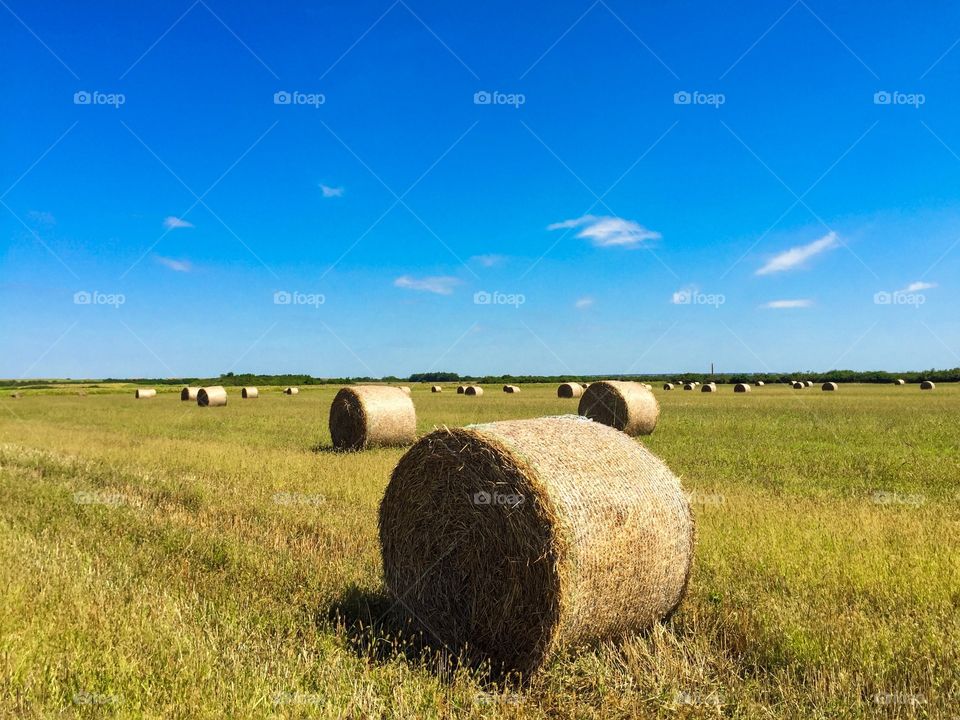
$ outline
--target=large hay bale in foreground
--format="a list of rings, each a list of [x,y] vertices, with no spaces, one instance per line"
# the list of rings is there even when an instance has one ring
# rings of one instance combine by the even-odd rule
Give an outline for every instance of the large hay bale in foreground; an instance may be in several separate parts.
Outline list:
[[[135,399],[147,399],[151,398],[156,397],[157,393],[155,389],[149,388],[140,388],[135,391]]]
[[[734,393],[747,393],[751,392],[751,385],[744,383],[739,383],[734,386]]]
[[[557,394],[558,398],[568,399],[581,397],[583,393],[583,387],[578,383],[564,383],[558,386]]]
[[[295,387],[288,387],[283,390],[284,395],[285,394],[290,395],[295,395],[299,394],[299,388]]]
[[[416,412],[411,398],[399,388],[384,386],[352,386],[343,388],[336,395],[331,406],[329,416],[329,429],[334,447],[341,450],[361,450],[369,447],[407,445],[416,440]]]
[[[821,387],[822,391],[834,391],[838,390],[838,384],[831,381],[829,381],[824,383]]]
[[[674,389],[674,384],[668,382],[663,384],[662,389],[666,391],[670,391]]]
[[[630,435],[646,435],[652,433],[656,426],[660,412],[659,404],[652,392],[646,385],[635,382],[613,381],[593,382],[580,399],[578,413],[596,422],[613,427]]]
[[[464,385],[459,385],[456,390],[457,394],[465,394],[466,386]]]
[[[199,392],[199,387],[186,386],[182,388],[180,396],[181,401],[196,401],[198,392]]]
[[[717,387],[715,383],[711,382],[706,384],[701,387],[701,392],[706,392],[708,393],[717,391]]]
[[[935,384],[931,381],[924,381],[920,383],[920,390],[931,390],[935,389]]]
[[[259,397],[259,392],[257,387],[243,387],[241,393],[241,397],[244,399],[255,399]]]
[[[211,386],[198,389],[197,404],[201,407],[219,407],[226,406],[228,397],[226,389],[222,386]]]
[[[471,385],[465,388],[465,395],[476,396],[483,396],[483,388],[479,386]]]
[[[645,628],[674,611],[685,593],[694,551],[694,522],[679,480],[660,459],[624,433],[584,418],[565,416],[501,422],[435,431],[410,448],[395,468],[380,507],[379,526],[386,585],[414,617],[450,650],[476,665],[488,661],[494,673],[515,671],[529,677],[559,648],[580,646]]]
[[[440,386],[435,385],[431,387],[431,392],[434,393],[441,393],[444,389]]]

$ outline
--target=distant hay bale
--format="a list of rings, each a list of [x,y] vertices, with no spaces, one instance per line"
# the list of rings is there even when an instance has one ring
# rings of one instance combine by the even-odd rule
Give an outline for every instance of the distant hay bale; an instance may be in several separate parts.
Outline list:
[[[695,386],[693,383],[685,383],[683,386],[683,390],[690,391],[694,390]]]
[[[813,381],[809,380],[808,379],[805,383],[807,387],[811,387],[814,385]]]
[[[155,389],[140,388],[135,391],[135,399],[147,399],[155,397],[157,393]]]
[[[243,387],[241,393],[241,397],[244,399],[255,399],[259,397],[259,393],[258,388],[254,387]]]
[[[181,391],[180,396],[181,401],[196,401],[198,392],[200,388],[198,387],[184,386]]]
[[[399,389],[409,396],[410,394],[411,396],[411,388],[408,386],[399,386]]]
[[[588,384],[586,383],[584,383],[580,382],[582,383],[578,383],[583,390],[585,390],[588,388]]]
[[[823,383],[822,388],[821,386],[822,391],[834,391],[838,390],[838,384],[835,382],[830,381]]]
[[[717,387],[715,383],[711,382],[706,384],[701,387],[701,392],[717,392]]]
[[[288,387],[284,389],[283,393],[289,395],[294,395],[299,394],[299,388],[295,387]]]
[[[459,385],[456,390],[457,394],[465,394],[466,386],[464,385]]]
[[[694,519],[678,479],[660,459],[622,432],[582,418],[564,416],[501,422],[435,431],[410,448],[395,468],[379,508],[379,530],[386,586],[415,619],[452,652],[474,666],[489,662],[492,673],[517,672],[528,678],[562,648],[575,648],[645,629],[674,611],[684,596],[694,556]]]
[[[924,381],[920,383],[920,390],[931,390],[935,389],[935,384],[931,381]]]
[[[483,388],[475,385],[470,385],[465,388],[465,395],[475,396],[479,396],[483,395]]]
[[[12,393],[11,394],[11,398],[14,399],[21,399],[22,395],[20,392],[14,392]]]
[[[558,398],[568,399],[581,397],[583,393],[583,389],[579,383],[564,383],[558,386],[557,394]]]
[[[747,393],[751,392],[751,385],[744,383],[739,383],[734,386],[734,393]]]
[[[806,384],[800,381],[794,381],[791,386],[795,389],[803,389],[807,387]]]
[[[905,385],[905,380],[903,379],[897,379],[893,381],[893,385],[901,386]]]
[[[371,447],[408,445],[416,440],[416,415],[414,405],[410,397],[399,388],[384,386],[352,386],[340,389],[333,401],[329,415],[329,429],[334,447],[339,450],[361,450]]]
[[[755,385],[759,386],[763,386],[765,385],[764,381],[756,381]]]
[[[224,386],[209,386],[211,387],[199,388],[197,396],[197,404],[201,407],[219,407],[226,406],[228,397]]]
[[[443,387],[435,385],[431,387],[431,392],[434,393],[439,393],[443,391]]]
[[[660,414],[659,404],[652,392],[646,385],[635,382],[611,381],[593,382],[580,399],[578,413],[596,422],[613,427],[633,436],[650,434],[654,431]]]
[[[514,394],[520,392],[520,387],[513,385],[503,385],[503,392],[509,394]]]
[[[662,387],[663,390],[668,391],[673,390],[674,388],[674,384],[669,382],[664,384]]]

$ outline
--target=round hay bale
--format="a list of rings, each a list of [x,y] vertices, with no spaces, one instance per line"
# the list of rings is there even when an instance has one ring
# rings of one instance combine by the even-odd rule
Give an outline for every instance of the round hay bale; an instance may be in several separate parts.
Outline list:
[[[343,388],[336,395],[331,406],[329,416],[329,429],[334,447],[340,450],[362,450],[369,447],[407,445],[416,440],[416,412],[411,398],[399,388],[384,386],[352,386]]]
[[[141,388],[136,390],[135,395],[135,399],[147,399],[151,398],[156,397],[157,393],[155,389]]]
[[[634,382],[612,381],[593,382],[579,401],[578,413],[594,421],[620,430],[631,436],[651,434],[655,428],[660,414],[659,404],[652,392],[645,384]]]
[[[288,387],[284,389],[283,393],[289,395],[294,395],[299,394],[299,388],[295,387]]]
[[[701,392],[717,392],[717,387],[715,383],[711,382],[706,384],[701,387]]]
[[[508,394],[514,394],[520,392],[520,388],[518,386],[510,385],[506,385],[503,387],[503,391]]]
[[[223,386],[209,386],[211,387],[199,388],[197,396],[197,404],[201,407],[219,407],[226,406],[227,402],[227,392]]]
[[[22,395],[20,392],[13,392],[10,397],[13,399],[21,399]]]
[[[903,379],[897,379],[893,381],[893,385],[901,386],[905,385],[905,380]]]
[[[200,388],[198,387],[184,386],[181,391],[180,396],[181,401],[196,401],[198,392]]]
[[[694,390],[695,386],[693,383],[685,383],[683,386],[683,390],[690,391]]]
[[[798,381],[794,381],[791,386],[795,389],[803,389],[806,387],[805,383]]]
[[[744,383],[739,383],[734,386],[734,393],[747,393],[751,392],[751,385]]]
[[[558,386],[557,394],[558,398],[568,399],[581,397],[583,393],[583,387],[578,383],[564,383]]]
[[[456,390],[457,394],[465,394],[466,386],[464,385],[459,385]]]
[[[805,383],[807,387],[811,387],[814,385],[813,381],[809,380],[808,379]]]
[[[935,389],[935,384],[931,381],[924,381],[920,383],[920,390],[931,390]]]
[[[477,396],[483,396],[483,388],[475,385],[471,385],[466,387],[464,395]]]
[[[670,391],[674,389],[674,384],[669,382],[663,384],[662,389],[666,391]]]
[[[439,393],[443,391],[443,387],[435,385],[431,387],[431,392],[434,393]]]
[[[411,388],[408,386],[399,386],[399,389],[409,396],[410,394],[411,396]]]
[[[582,383],[578,383],[583,390],[586,390],[588,386],[588,384],[586,383],[584,383],[580,382]]]
[[[581,646],[643,629],[670,614],[682,602],[694,555],[694,519],[678,479],[663,462],[641,444],[612,428],[573,415],[501,422],[434,431],[411,448],[394,469],[379,510],[379,530],[386,584],[393,595],[453,653],[461,654],[473,665],[489,661],[493,673],[516,672],[529,677],[560,648]]]
[[[831,381],[829,381],[824,383],[821,387],[822,391],[834,391],[838,390],[838,384]]]
[[[755,385],[759,386],[763,386],[765,385],[764,381],[756,381]]]
[[[241,393],[242,399],[255,399],[259,397],[259,393],[258,388],[254,387],[243,387]]]

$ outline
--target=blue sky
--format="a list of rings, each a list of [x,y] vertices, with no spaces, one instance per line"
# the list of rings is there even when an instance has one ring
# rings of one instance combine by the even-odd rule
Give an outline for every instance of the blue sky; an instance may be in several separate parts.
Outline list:
[[[331,376],[451,370],[467,373],[589,373],[731,371],[930,368],[960,366],[960,203],[960,104],[955,79],[960,68],[960,7],[951,4],[883,5],[806,0],[729,5],[697,3],[560,2],[542,6],[504,2],[458,5],[420,0],[272,5],[213,1],[77,4],[2,0],[0,32],[4,106],[0,122],[0,292],[3,377],[205,376],[222,372],[301,372]]]

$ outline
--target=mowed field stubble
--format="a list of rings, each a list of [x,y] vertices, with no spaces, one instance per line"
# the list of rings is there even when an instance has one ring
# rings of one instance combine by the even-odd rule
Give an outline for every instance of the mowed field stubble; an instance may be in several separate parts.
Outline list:
[[[488,683],[403,627],[403,610],[384,593],[376,516],[386,482],[403,449],[332,453],[326,415],[338,386],[303,387],[295,397],[264,386],[256,400],[240,400],[240,388],[230,388],[227,407],[205,409],[179,399],[179,388],[160,388],[156,398],[135,401],[132,386],[65,387],[4,395],[0,424],[0,716],[297,717],[956,717],[960,706],[960,387],[944,383],[925,393],[915,385],[841,385],[837,393],[770,385],[739,395],[727,384],[714,393],[664,391],[654,385],[663,412],[654,434],[639,439],[679,474],[697,517],[697,548],[687,597],[672,619],[641,635],[561,655],[522,688]],[[483,396],[463,396],[447,383],[442,393],[412,385],[419,435],[437,426],[576,413],[578,400],[556,398],[556,385],[524,385],[518,395],[487,385]]]

